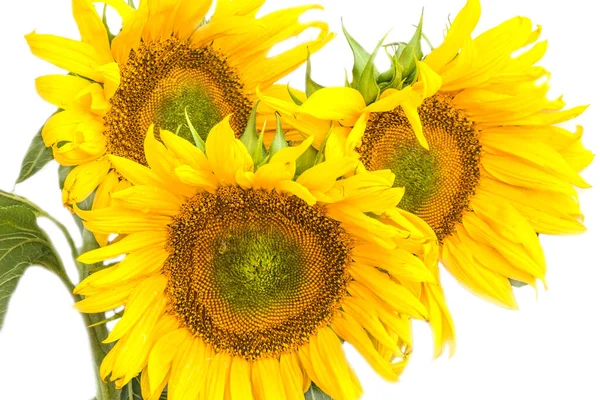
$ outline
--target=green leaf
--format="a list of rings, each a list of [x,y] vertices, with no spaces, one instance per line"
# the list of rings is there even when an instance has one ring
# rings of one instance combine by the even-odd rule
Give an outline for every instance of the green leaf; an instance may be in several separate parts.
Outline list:
[[[288,144],[286,140],[285,135],[279,114],[277,112],[276,117],[277,124],[276,125],[276,133],[273,141],[271,145],[269,150],[269,154],[271,158],[278,152],[282,149],[288,147]]]
[[[423,12],[420,21],[412,38],[403,50],[398,59],[403,71],[403,78],[408,78],[411,76],[416,76],[415,72],[416,70],[416,62],[423,60],[423,53],[421,45],[423,20]]]
[[[42,266],[55,273],[64,277],[64,268],[56,251],[47,235],[37,224],[37,219],[40,214],[32,204],[27,201],[19,201],[19,197],[0,191],[3,204],[0,208],[0,330],[2,327],[4,318],[7,311],[9,301],[16,288],[20,278],[28,267],[35,265]],[[10,202],[15,203],[10,206]]]
[[[46,147],[41,137],[42,128],[41,128],[34,137],[22,162],[20,173],[16,183],[21,183],[30,178],[43,168],[46,164],[52,160],[53,156],[51,148]]]
[[[353,80],[351,84],[352,87],[357,88],[361,77],[370,57],[370,55],[349,33],[345,28],[344,24],[342,22],[342,28],[345,36],[350,46],[354,56],[353,76]]]
[[[323,392],[313,383],[305,394],[305,400],[331,400],[333,399]]]
[[[310,51],[308,54],[306,68],[306,76],[305,80],[306,92],[307,97],[309,97],[317,91],[324,88],[325,87],[315,82],[312,78],[312,68],[310,56],[311,56]]]

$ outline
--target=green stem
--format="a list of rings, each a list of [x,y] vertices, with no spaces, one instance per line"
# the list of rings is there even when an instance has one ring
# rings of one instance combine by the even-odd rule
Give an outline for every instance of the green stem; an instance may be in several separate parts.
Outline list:
[[[107,352],[102,342],[102,340],[108,336],[108,331],[104,323],[91,327],[95,324],[105,319],[105,316],[101,314],[90,314],[80,313],[85,324],[88,333],[88,337],[91,349],[95,367],[97,390],[96,400],[119,400],[119,393],[113,386],[103,382],[99,372],[100,366]],[[63,273],[59,274],[60,279],[70,292],[75,302],[82,301],[82,296],[73,294],[74,286],[66,274],[63,269]]]

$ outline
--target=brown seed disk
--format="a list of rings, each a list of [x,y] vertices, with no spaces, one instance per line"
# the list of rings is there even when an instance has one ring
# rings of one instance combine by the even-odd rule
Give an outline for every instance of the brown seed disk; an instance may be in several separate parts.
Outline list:
[[[330,322],[346,293],[346,286],[350,279],[347,269],[350,262],[351,244],[349,236],[336,221],[326,216],[324,207],[308,205],[299,198],[261,190],[245,190],[233,187],[219,188],[215,194],[206,193],[198,194],[187,202],[171,226],[167,249],[173,254],[165,263],[163,271],[168,278],[167,295],[170,301],[170,312],[179,317],[183,325],[218,350],[251,360],[263,357],[275,357],[305,344],[316,331]]]
[[[226,59],[210,47],[193,48],[189,42],[172,37],[151,42],[143,42],[137,50],[131,52],[128,62],[121,69],[121,81],[116,93],[111,99],[111,108],[105,117],[104,122],[108,153],[128,158],[140,163],[146,164],[143,148],[144,138],[150,125],[155,123],[155,133],[158,137],[160,128],[174,131],[192,142],[191,132],[187,125],[186,111],[196,131],[205,139],[211,128],[228,115],[232,113],[231,124],[238,137],[243,133],[251,110],[251,102],[244,93],[244,86],[237,73],[227,63]]]
[[[461,222],[463,213],[468,210],[470,197],[474,194],[480,179],[480,156],[481,146],[473,122],[466,117],[463,112],[454,108],[450,96],[438,94],[433,97],[426,99],[418,111],[422,122],[424,135],[430,147],[429,151],[420,145],[402,108],[398,108],[390,112],[372,114],[368,122],[362,145],[358,150],[362,160],[368,170],[390,169],[396,176],[394,186],[407,188],[405,195],[399,206],[421,217],[432,227],[440,241],[454,232],[456,224]]]

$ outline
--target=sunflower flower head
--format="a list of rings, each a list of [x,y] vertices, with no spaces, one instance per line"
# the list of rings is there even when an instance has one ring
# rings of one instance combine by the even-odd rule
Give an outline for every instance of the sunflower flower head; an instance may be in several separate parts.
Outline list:
[[[340,156],[355,155],[367,171],[390,170],[397,176],[393,186],[405,188],[406,192],[398,206],[423,218],[435,232],[442,247],[440,261],[463,284],[478,295],[505,307],[517,308],[511,284],[525,283],[534,286],[538,280],[544,281],[546,265],[538,234],[575,234],[585,231],[576,188],[590,187],[578,174],[592,161],[593,156],[581,143],[583,128],[579,126],[573,132],[557,125],[575,118],[585,110],[585,106],[566,109],[562,98],[548,99],[549,72],[537,64],[546,52],[547,41],[538,41],[542,30],[525,17],[512,18],[474,38],[472,34],[481,13],[479,0],[469,0],[450,27],[443,43],[424,57],[420,49],[421,24],[408,45],[395,45],[390,71],[381,74],[357,62],[353,71],[353,82],[344,87],[323,88],[296,103],[262,95],[262,100],[305,135],[337,142]],[[350,39],[357,61],[366,60],[364,50]],[[407,50],[414,62],[401,62]]]
[[[255,17],[265,0],[180,0],[168,1],[140,0],[137,10],[123,0],[99,1],[116,10],[122,20],[122,28],[115,37],[110,33],[91,0],[73,0],[73,13],[81,35],[81,41],[33,32],[25,37],[33,54],[67,71],[69,75],[49,75],[38,78],[36,84],[39,95],[62,110],[49,119],[42,131],[43,142],[53,150],[54,157],[61,165],[73,168],[63,190],[63,202],[68,206],[81,202],[97,189],[93,207],[103,207],[109,204],[111,191],[123,188],[122,177],[115,173],[109,155],[123,157],[147,165],[143,142],[148,127],[154,124],[157,139],[161,129],[168,129],[191,141],[205,140],[211,128],[230,114],[231,126],[237,136],[241,136],[255,100],[257,87],[277,96],[281,90],[273,83],[305,62],[307,49],[315,52],[331,39],[327,25],[319,21],[299,22],[299,18],[308,11],[322,7],[315,5],[300,6],[276,11],[259,18]],[[274,56],[267,56],[272,47],[311,28],[320,31],[317,38]],[[273,120],[266,123],[269,129],[275,127]]]
[[[297,146],[289,148],[280,126],[268,150],[253,127],[254,115],[244,135],[238,140],[230,116],[212,128],[202,149],[172,133],[161,129],[159,142],[150,126],[144,144],[147,166],[117,155],[108,156],[113,166],[132,186],[114,193],[112,206],[90,211],[77,211],[89,231],[102,234],[118,234],[122,239],[81,256],[80,262],[94,263],[122,257],[119,262],[92,274],[74,289],[86,298],[76,305],[81,312],[101,312],[124,306],[124,314],[105,341],[116,343],[101,365],[101,376],[116,382],[119,388],[141,373],[144,398],[156,399],[168,384],[168,398],[301,399],[312,382],[335,399],[358,399],[362,386],[346,361],[341,345],[343,339],[356,348],[382,377],[395,381],[405,366],[412,350],[411,319],[439,321],[439,308],[430,306],[437,300],[437,247],[434,233],[419,218],[396,207],[405,190],[393,187],[393,175],[388,171],[357,171],[358,160],[354,157],[326,159],[320,155],[305,157],[313,141],[311,136]]]

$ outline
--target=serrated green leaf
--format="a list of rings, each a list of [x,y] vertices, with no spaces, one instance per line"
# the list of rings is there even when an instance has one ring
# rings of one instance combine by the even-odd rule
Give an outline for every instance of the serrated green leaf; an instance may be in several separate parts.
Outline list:
[[[282,149],[288,147],[288,144],[286,140],[285,135],[279,114],[276,114],[276,133],[272,143],[269,149],[269,154],[271,158],[278,152]]]
[[[306,66],[306,79],[305,77],[306,93],[307,97],[309,97],[317,91],[324,88],[324,86],[317,83],[312,79],[312,68],[310,56],[311,56],[310,51],[308,54]]]
[[[322,391],[313,383],[309,388],[307,392],[305,392],[305,400],[332,400],[332,398],[330,397]]]
[[[9,301],[16,288],[20,278],[28,267],[38,265],[44,267],[57,274],[64,275],[64,269],[58,255],[46,233],[38,226],[36,213],[31,204],[24,202],[23,204],[7,205],[0,207],[0,330],[2,327]]]
[[[21,165],[21,169],[16,183],[21,183],[30,178],[34,175],[53,159],[53,156],[51,148],[46,147],[41,136],[42,128],[39,130],[32,140]]]
[[[353,75],[353,81],[349,86],[356,88],[358,88],[358,84],[370,57],[370,55],[349,33],[345,28],[344,24],[342,23],[343,32],[350,46],[354,56]]]
[[[398,58],[399,63],[402,67],[404,79],[409,79],[412,75],[412,77],[416,76],[416,62],[423,60],[423,53],[421,44],[423,20],[423,12],[419,23],[413,36]]]

